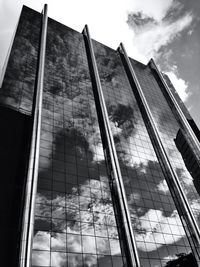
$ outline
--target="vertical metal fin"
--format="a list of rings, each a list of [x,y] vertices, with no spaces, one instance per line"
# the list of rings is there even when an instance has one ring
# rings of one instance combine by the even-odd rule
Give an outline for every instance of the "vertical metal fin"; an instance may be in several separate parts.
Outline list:
[[[105,129],[106,141],[108,145],[108,151],[111,162],[113,174],[113,178],[116,184],[117,191],[122,215],[123,222],[123,226],[125,231],[127,242],[127,246],[129,250],[130,260],[132,267],[140,267],[139,258],[132,228],[130,215],[127,202],[124,186],[118,160],[114,142],[112,132],[110,126],[107,110],[104,98],[98,71],[95,57],[91,38],[90,37],[88,26],[86,25],[83,31],[83,33],[86,38],[89,52],[89,56],[91,60],[91,68],[93,69],[96,88],[97,88],[98,98],[100,104],[101,110],[103,117],[103,121]]]
[[[39,63],[37,73],[37,77],[36,92],[35,103],[33,113],[33,124],[31,142],[30,153],[29,158],[27,179],[25,193],[25,202],[23,216],[22,234],[20,256],[20,267],[27,267],[31,266],[31,251],[33,234],[34,222],[34,208],[36,196],[38,175],[39,157],[40,136],[41,130],[42,103],[43,91],[44,70],[45,64],[46,43],[48,18],[47,15],[47,4],[45,4],[43,11],[42,24],[40,44]]]

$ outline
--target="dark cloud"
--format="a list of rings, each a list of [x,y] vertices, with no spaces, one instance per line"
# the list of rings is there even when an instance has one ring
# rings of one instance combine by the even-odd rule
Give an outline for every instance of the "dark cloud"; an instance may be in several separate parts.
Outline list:
[[[182,16],[184,15],[182,14],[187,13],[184,10],[184,9],[183,5],[179,2],[175,2],[167,11],[167,12],[164,18],[162,19],[165,21],[174,21],[174,19],[176,19]]]
[[[128,16],[127,23],[129,26],[130,27],[134,29],[141,28],[147,25],[149,25],[156,24],[156,20],[155,22],[154,18],[148,16],[143,14],[142,12],[138,12],[136,13],[129,13]]]

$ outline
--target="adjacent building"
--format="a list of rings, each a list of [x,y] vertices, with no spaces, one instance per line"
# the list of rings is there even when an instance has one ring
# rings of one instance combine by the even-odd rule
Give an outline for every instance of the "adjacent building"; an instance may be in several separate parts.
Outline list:
[[[146,65],[129,58],[123,45],[114,50],[92,39],[87,26],[80,33],[47,17],[47,5],[41,14],[27,7],[23,7],[10,52],[4,70],[0,94],[0,118],[1,124],[0,152],[2,177],[0,181],[2,242],[1,257],[2,266],[39,267],[49,266],[56,267],[88,266],[113,267],[129,266],[134,267],[200,266],[200,226],[199,165],[200,155],[199,130],[166,75],[162,74],[152,60]]]

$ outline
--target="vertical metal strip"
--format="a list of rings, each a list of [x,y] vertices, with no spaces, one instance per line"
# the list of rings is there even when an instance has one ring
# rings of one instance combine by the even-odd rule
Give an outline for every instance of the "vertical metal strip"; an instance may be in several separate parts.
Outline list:
[[[196,147],[198,152],[199,151],[200,153],[200,144],[196,136],[191,128],[191,127],[188,122],[186,118],[177,101],[169,88],[164,78],[162,73],[160,72],[153,59],[151,59],[150,62],[150,67],[154,69],[155,69],[156,72],[161,81],[164,86],[167,93],[174,106],[176,111],[179,116],[181,122],[184,128],[189,135],[193,141],[193,142]]]
[[[113,174],[113,178],[116,184],[122,216],[126,236],[127,240],[130,258],[131,266],[134,267],[140,267],[139,257],[138,254],[131,223],[131,218],[129,212],[124,186],[118,160],[117,155],[115,148],[112,132],[110,126],[107,110],[104,98],[98,71],[95,57],[92,42],[90,36],[89,30],[87,24],[83,31],[83,33],[87,40],[92,66],[94,74],[95,81],[98,93],[98,96],[103,116],[103,122],[105,127],[107,143],[108,143],[109,156],[110,156]]]
[[[23,216],[22,237],[21,241],[20,262],[20,267],[27,267],[31,266],[31,254],[32,242],[34,226],[34,210],[37,188],[38,173],[39,161],[39,148],[40,144],[41,124],[42,108],[43,86],[44,75],[45,59],[46,48],[47,26],[48,21],[47,12],[47,4],[45,4],[43,11],[42,24],[40,44],[39,62],[37,75],[36,94],[35,106],[33,112],[33,125],[31,143],[29,159],[27,179],[25,195],[25,203]]]
[[[124,44],[120,44],[119,51],[122,55],[123,54],[126,65],[130,73],[131,77],[133,81],[136,86],[136,89],[139,96],[140,102],[141,102],[144,109],[147,117],[154,136],[153,137],[155,141],[161,156],[164,164],[175,186],[182,204],[185,210],[185,214],[189,217],[187,218],[190,223],[190,227],[191,227],[196,238],[198,247],[199,247],[200,243],[200,232],[197,224],[189,204],[185,195],[182,188],[178,178],[170,163],[167,153],[163,145],[155,122],[145,97],[134,70],[128,57],[125,49],[123,45]]]

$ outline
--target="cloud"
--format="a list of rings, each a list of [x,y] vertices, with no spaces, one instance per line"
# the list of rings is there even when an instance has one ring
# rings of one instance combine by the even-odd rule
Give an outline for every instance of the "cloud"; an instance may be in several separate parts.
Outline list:
[[[179,231],[180,229],[177,225],[177,220],[179,220],[179,216],[176,210],[173,212],[170,217],[166,217],[164,216],[162,211],[153,209],[149,209],[145,215],[140,217],[140,225],[141,229],[143,232],[143,234],[139,233],[140,234],[136,233],[136,240],[141,241],[145,240],[146,244],[142,242],[138,242],[138,248],[143,251],[154,251],[155,249],[163,246],[163,244],[172,244],[179,241],[181,239],[186,235],[184,233]],[[151,224],[149,224],[149,218],[151,218]],[[166,224],[166,219],[167,219],[169,224]],[[173,236],[172,233],[177,233]],[[156,247],[155,244],[155,240],[156,242]]]
[[[166,49],[162,52],[161,48],[163,48],[172,43],[175,39],[179,37],[184,30],[190,27],[194,19],[193,14],[189,12],[183,13],[182,11],[183,5],[177,1],[169,0],[162,0],[150,1],[142,0],[140,1],[135,1],[132,12],[129,13],[127,23],[132,30],[134,34],[134,48],[135,58],[138,60],[146,63],[150,58],[158,59],[162,57],[161,68],[167,69],[167,73],[179,95],[183,101],[186,101],[190,95],[188,91],[188,86],[187,82],[180,78],[176,65],[170,66],[170,64],[173,53],[171,49],[166,52]]]
[[[142,20],[146,19],[146,24],[138,26],[137,24],[138,18],[136,19],[134,13],[131,18],[136,21],[134,25],[133,21],[132,24],[130,16],[128,22],[133,29],[135,35],[134,38],[134,46],[137,51],[137,55],[142,61],[147,60],[151,58],[157,58],[159,55],[159,51],[162,47],[167,45],[173,41],[182,31],[190,25],[193,19],[192,15],[189,13],[176,20],[174,22],[162,20],[160,21],[151,20],[147,21],[147,17],[140,15]]]
[[[169,77],[178,94],[183,102],[185,102],[191,94],[189,91],[188,85],[186,81],[185,81],[181,78],[179,78],[177,74],[173,71],[171,72],[166,72],[166,73]]]
[[[67,264],[66,255],[65,253],[56,252],[52,252],[51,255],[51,262],[52,266],[58,266],[56,267],[65,266]]]
[[[46,232],[40,231],[38,231],[34,237],[33,248],[33,249],[40,250],[50,250],[50,234]]]
[[[52,205],[53,217],[55,217],[52,221],[52,227],[57,229],[59,233],[55,232],[50,233],[45,231],[36,231],[33,242],[33,249],[38,251],[33,251],[33,263],[42,265],[49,264],[50,258],[50,254],[42,250],[50,250],[50,243],[51,245],[51,262],[57,266],[62,266],[66,261],[66,255],[62,252],[66,252],[66,247],[69,252],[76,253],[80,253],[82,251],[86,253],[96,254],[96,250],[100,254],[98,258],[105,257],[102,255],[121,255],[121,251],[116,225],[115,219],[113,212],[112,202],[105,199],[109,198],[109,193],[106,189],[104,192],[104,199],[101,195],[100,190],[96,189],[100,183],[98,180],[93,179],[89,180],[86,180],[84,184],[78,186],[82,195],[88,195],[88,185],[92,187],[91,189],[95,197],[92,202],[93,208],[93,213],[89,208],[81,211],[81,223],[82,239],[80,235],[80,225],[78,228],[80,218],[79,213],[76,208],[67,210],[67,214],[70,215],[70,220],[66,226],[66,220],[56,219],[63,213],[62,209],[61,203],[65,202],[72,208],[73,203],[78,203],[79,197],[78,195],[74,195],[68,194],[60,196],[58,194],[52,201]],[[41,216],[39,220],[43,219],[44,221],[48,218],[42,216],[46,216],[46,208],[44,203],[49,204],[49,201],[45,195],[38,193],[37,196],[38,210],[37,214]],[[91,257],[88,255],[85,260],[87,261],[88,266],[93,266],[97,261],[97,257]],[[68,261],[74,266],[78,265],[78,258],[74,257],[68,257]],[[107,188],[107,184],[103,181],[106,177],[102,177],[101,185],[103,188]],[[95,242],[94,231],[96,231],[98,237],[96,237],[97,242]],[[83,205],[85,199],[84,197],[80,200]],[[107,229],[109,226],[109,240]],[[95,213],[95,220],[93,216]]]
[[[32,262],[33,266],[49,266],[50,264],[50,252],[48,251],[34,251],[33,249],[32,256]]]
[[[161,192],[165,194],[169,192],[169,189],[167,185],[166,180],[163,180],[157,185],[157,189]]]
[[[175,4],[173,0],[136,0],[132,5],[132,9],[134,13],[138,13],[141,12],[147,16],[150,17],[154,18],[157,21],[161,21],[165,16],[167,12],[173,4],[173,7]]]
[[[178,66],[176,64],[172,63],[173,61],[173,53],[172,49],[170,49],[168,50],[162,54],[158,61],[160,66],[161,65],[162,65],[162,69],[165,74],[167,74],[167,75],[182,101],[185,102],[186,102],[191,95],[191,90],[189,90],[189,83],[188,83],[183,79],[181,78],[178,70]]]

